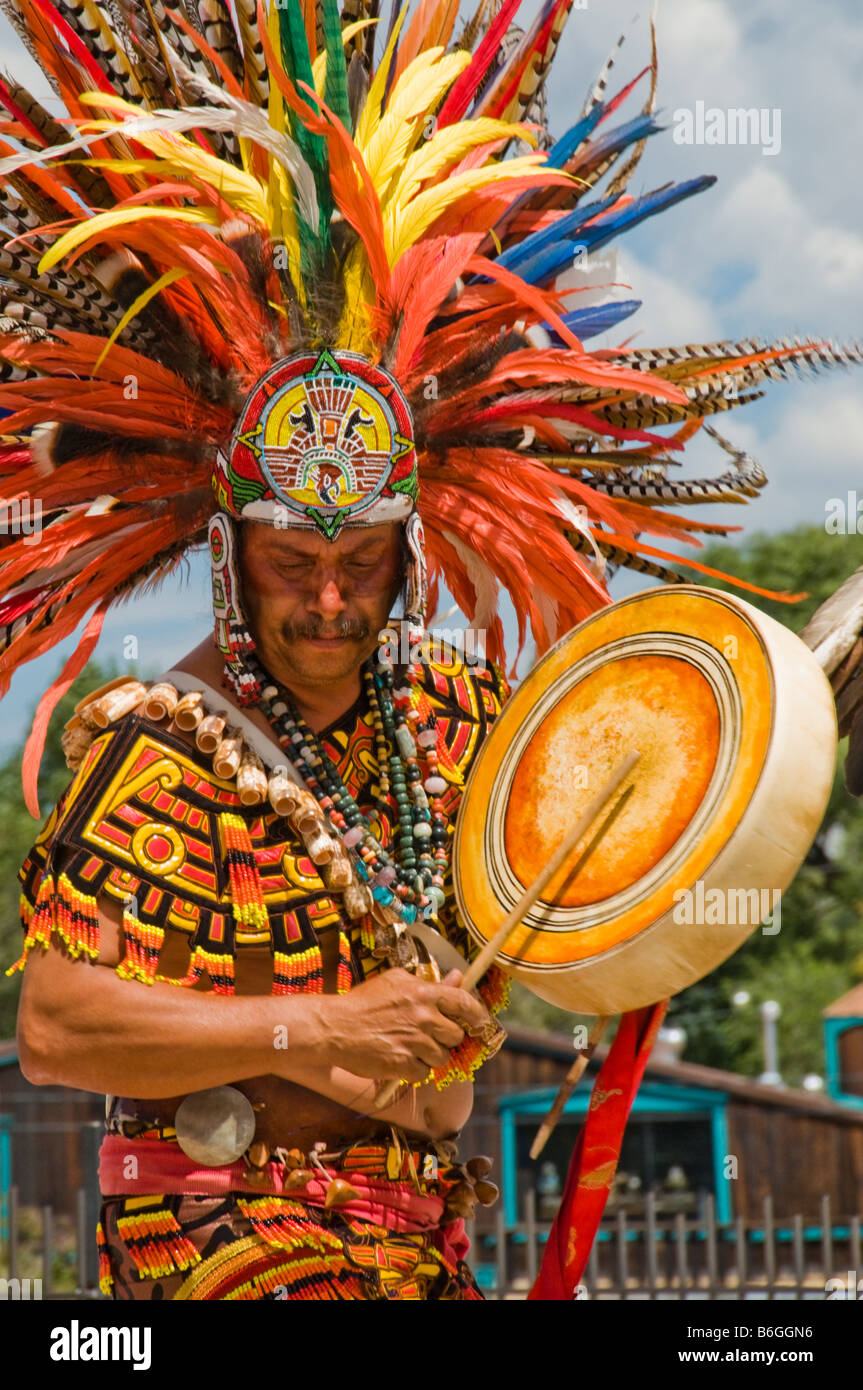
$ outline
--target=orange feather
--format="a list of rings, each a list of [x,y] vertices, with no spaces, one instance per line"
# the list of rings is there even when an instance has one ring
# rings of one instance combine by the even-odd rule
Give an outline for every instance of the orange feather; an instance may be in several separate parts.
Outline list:
[[[57,704],[86,665],[99,639],[108,606],[107,601],[100,604],[91,617],[75,650],[67,661],[60,675],[40,699],[24,749],[22,761],[22,782],[26,807],[32,817],[38,821],[41,817],[38,799],[38,776],[50,719]]]

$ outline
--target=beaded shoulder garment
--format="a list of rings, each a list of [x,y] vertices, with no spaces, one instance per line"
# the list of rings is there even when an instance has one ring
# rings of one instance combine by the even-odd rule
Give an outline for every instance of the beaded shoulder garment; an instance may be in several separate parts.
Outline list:
[[[134,681],[118,681],[84,701],[64,734],[68,760],[79,769],[21,870],[24,949],[14,969],[23,968],[30,951],[57,936],[73,958],[95,958],[99,949],[98,901],[102,894],[122,904],[125,952],[116,974],[146,983],[164,979],[158,961],[167,932],[188,940],[189,969],[170,983],[189,987],[206,975],[217,993],[233,993],[236,956],[246,949],[266,947],[273,953],[273,994],[323,991],[321,938],[338,935],[337,991],[344,992],[388,964],[398,964],[431,979],[477,953],[457,915],[447,871],[433,931],[395,933],[371,915],[368,894],[314,796],[287,775],[275,744],[265,765],[262,734],[252,741],[192,686],[184,695],[167,679],[149,687]],[[453,657],[426,663],[417,690],[436,720],[436,771],[447,825],[456,814],[464,781],[503,700],[506,686],[495,668]],[[372,713],[364,699],[318,741],[384,846],[391,843],[400,816],[396,797],[381,784]],[[490,1053],[490,1039],[467,1039],[435,1078],[439,1085],[470,1077]],[[494,1014],[505,1002],[504,976],[494,967],[481,982],[480,995]]]

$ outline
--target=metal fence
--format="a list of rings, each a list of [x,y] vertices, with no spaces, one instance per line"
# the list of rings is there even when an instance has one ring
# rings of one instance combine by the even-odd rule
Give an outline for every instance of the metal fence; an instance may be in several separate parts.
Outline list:
[[[30,1279],[30,1297],[53,1298],[99,1297],[98,1293],[98,1255],[94,1238],[100,1202],[97,1176],[99,1147],[104,1131],[104,1121],[61,1118],[35,1119],[0,1113],[0,1277],[16,1290],[20,1280],[22,1292]],[[52,1115],[51,1101],[41,1098],[40,1114]],[[38,1292],[34,1292],[33,1280],[39,1280]],[[6,1284],[0,1287],[9,1297]]]
[[[13,1186],[5,1194],[2,1237],[0,1244],[0,1278],[5,1279],[4,1296],[14,1298],[81,1300],[100,1298],[91,1195],[84,1187],[77,1191],[74,1220],[69,1220],[65,1213],[58,1215],[50,1204],[40,1208],[20,1207],[17,1187]]]
[[[771,1196],[764,1197],[761,1220],[718,1223],[713,1196],[707,1196],[697,1217],[678,1213],[669,1219],[657,1215],[655,1196],[647,1194],[643,1215],[636,1218],[621,1212],[601,1223],[577,1297],[607,1300],[638,1299],[647,1300],[826,1299],[828,1279],[847,1282],[850,1272],[862,1277],[860,1215],[836,1221],[827,1196],[821,1199],[820,1219],[816,1224],[798,1215],[790,1219],[775,1220]],[[494,1299],[523,1299],[536,1277],[551,1227],[536,1220],[535,1193],[526,1192],[523,1221],[508,1228],[501,1210],[494,1237],[485,1236],[473,1255],[487,1297]]]
[[[679,1213],[670,1220],[657,1216],[655,1199],[648,1194],[643,1219],[621,1212],[601,1223],[577,1297],[605,1300],[639,1299],[644,1300],[825,1299],[830,1278],[844,1286],[852,1273],[855,1283],[834,1296],[856,1298],[857,1270],[862,1277],[860,1216],[834,1224],[828,1197],[822,1199],[820,1221],[817,1225],[798,1217],[776,1222],[771,1197],[764,1198],[762,1220],[717,1223],[713,1198],[707,1197],[697,1218]],[[49,1207],[20,1207],[16,1187],[6,1193],[0,1260],[0,1277],[7,1297],[79,1300],[100,1299],[90,1192],[82,1188],[77,1192],[74,1219]],[[527,1191],[522,1222],[508,1228],[501,1210],[495,1234],[474,1241],[472,1262],[488,1299],[523,1300],[538,1272],[551,1224],[537,1222],[534,1192]]]

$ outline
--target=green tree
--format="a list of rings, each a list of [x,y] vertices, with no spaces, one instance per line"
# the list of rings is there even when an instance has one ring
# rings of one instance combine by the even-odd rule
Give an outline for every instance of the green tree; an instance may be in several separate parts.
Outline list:
[[[737,544],[724,542],[709,544],[702,552],[691,552],[698,561],[765,589],[780,593],[804,593],[805,597],[795,602],[770,599],[751,594],[731,583],[713,579],[705,580],[710,586],[732,592],[798,633],[817,609],[863,561],[863,537],[856,535],[828,535],[822,527],[801,525],[791,530],[777,534],[756,533]]]

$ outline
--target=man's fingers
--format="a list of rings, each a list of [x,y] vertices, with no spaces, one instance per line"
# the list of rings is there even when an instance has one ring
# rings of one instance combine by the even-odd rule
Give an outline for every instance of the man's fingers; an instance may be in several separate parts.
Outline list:
[[[460,1045],[464,1038],[465,1029],[457,1019],[451,1019],[448,1015],[444,1015],[439,1022],[435,1022],[432,1028],[431,1036],[440,1044],[450,1050]]]
[[[448,1065],[450,1061],[450,1053],[449,1049],[439,1044],[432,1038],[428,1038],[419,1045],[416,1050],[416,1055],[419,1061],[425,1064],[429,1068],[439,1068]],[[422,1079],[426,1079],[424,1074]]]
[[[490,1021],[490,1016],[483,1003],[465,990],[444,986],[438,988],[438,996],[436,1002],[439,1012],[458,1022],[469,1032],[475,1029],[485,1029]]]
[[[400,1070],[400,1079],[413,1083],[414,1082],[424,1083],[427,1078],[430,1064],[421,1059],[419,1059]]]

